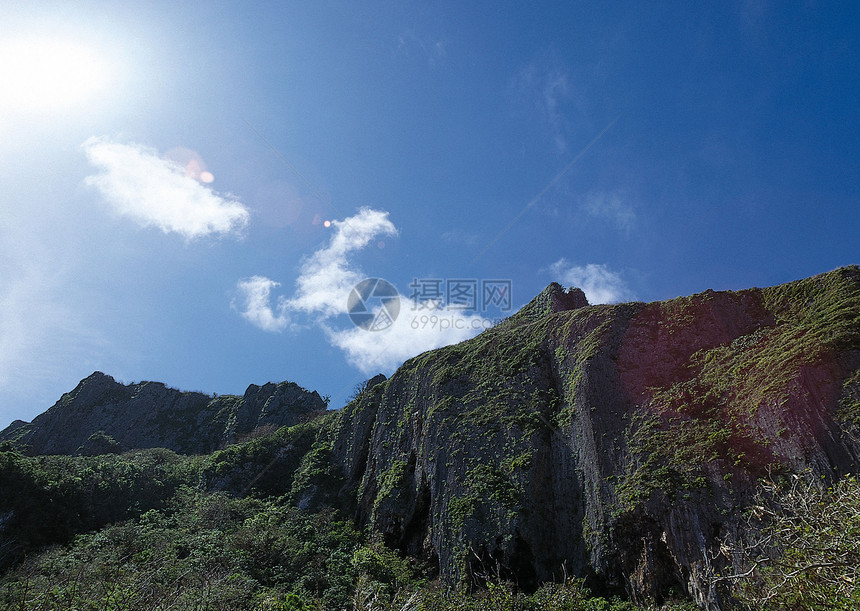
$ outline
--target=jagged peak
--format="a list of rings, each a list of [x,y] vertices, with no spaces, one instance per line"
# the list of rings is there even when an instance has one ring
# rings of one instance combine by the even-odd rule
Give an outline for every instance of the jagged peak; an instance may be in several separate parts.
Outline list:
[[[100,371],[95,371],[85,378],[80,381],[79,385],[107,382],[112,383],[116,383],[116,379],[111,376]]]
[[[29,423],[23,420],[16,419],[8,426],[0,432],[0,439],[4,439],[8,435],[17,430],[23,427],[28,425]]]
[[[87,396],[92,396],[93,393],[98,393],[125,388],[131,388],[134,384],[127,385],[117,380],[112,376],[99,371],[94,371],[92,374],[80,380],[74,388],[63,396],[77,397],[83,393]],[[145,385],[145,382],[140,383]]]
[[[580,288],[572,287],[566,289],[557,282],[552,282],[539,294],[513,316],[512,320],[536,320],[548,315],[559,312],[578,309],[589,306],[586,296]]]
[[[326,404],[316,391],[309,391],[292,382],[268,383],[261,386],[251,384],[243,397],[230,395],[219,397],[193,391],[183,391],[165,386],[163,382],[147,381],[124,384],[97,370],[79,382],[73,390],[63,394],[60,400],[30,423],[14,423],[0,433],[0,441],[9,440],[27,447],[27,451],[34,454],[80,454],[103,453],[139,448],[164,447],[182,453],[209,452],[261,427],[291,426],[325,412]]]
[[[378,374],[371,378],[366,381],[365,385],[365,389],[369,390],[378,385],[386,381],[387,377],[382,373],[378,373]]]

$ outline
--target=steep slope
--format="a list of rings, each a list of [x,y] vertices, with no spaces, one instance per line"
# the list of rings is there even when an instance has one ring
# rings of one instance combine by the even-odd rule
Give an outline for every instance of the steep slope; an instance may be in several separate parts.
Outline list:
[[[31,454],[99,454],[140,448],[163,447],[182,453],[208,453],[236,440],[242,436],[262,427],[274,428],[298,423],[325,411],[325,403],[316,392],[310,392],[291,382],[249,386],[243,397],[225,395],[214,398],[200,393],[178,391],[156,382],[145,382],[125,386],[102,372],[96,372],[80,382],[76,388],[62,397],[55,405],[28,424],[17,421],[0,433],[0,441],[11,441]]]
[[[814,484],[828,486],[846,473],[857,473],[860,454],[860,269],[853,266],[781,286],[735,292],[708,292],[662,302],[589,306],[581,291],[553,284],[510,319],[467,342],[422,354],[406,362],[389,380],[379,375],[341,412],[326,412],[319,396],[288,383],[250,386],[244,397],[217,397],[176,391],[151,382],[125,386],[102,374],[93,374],[32,423],[13,423],[1,436],[36,453],[94,454],[161,445],[186,453],[209,452],[253,430],[314,420],[224,448],[203,459],[191,458],[173,475],[156,477],[142,504],[126,491],[109,501],[114,485],[94,484],[92,477],[121,482],[135,453],[96,459],[4,454],[9,467],[0,471],[8,490],[32,489],[30,495],[7,494],[0,531],[18,552],[67,538],[85,528],[168,503],[171,486],[193,481],[207,491],[272,498],[312,514],[330,504],[353,514],[371,536],[435,566],[448,583],[479,584],[499,576],[527,590],[564,575],[584,576],[596,589],[623,590],[635,601],[649,603],[677,595],[693,598],[703,609],[728,609],[731,591],[723,576],[748,569],[737,544],[747,533],[742,515],[761,488],[759,477],[794,473]],[[51,512],[73,517],[58,536],[41,526],[58,522]],[[160,450],[148,450],[140,474],[161,466]],[[50,469],[71,465],[82,472],[55,479]],[[35,541],[15,536],[16,531],[37,533]],[[101,515],[78,507],[110,508]]]
[[[857,469],[860,446],[857,433],[860,354],[860,269],[850,267],[782,286],[736,292],[709,292],[659,303],[588,306],[576,295],[553,284],[514,317],[468,342],[426,353],[406,362],[388,381],[373,386],[339,414],[330,449],[346,480],[343,499],[357,503],[356,515],[393,546],[437,562],[441,575],[453,582],[471,582],[496,573],[527,588],[564,573],[590,576],[593,584],[625,589],[635,601],[658,601],[672,592],[688,594],[704,607],[720,608],[724,594],[717,585],[717,574],[742,568],[739,559],[720,554],[720,542],[732,543],[738,535],[739,517],[756,488],[756,478],[766,472],[791,471],[827,481]]]

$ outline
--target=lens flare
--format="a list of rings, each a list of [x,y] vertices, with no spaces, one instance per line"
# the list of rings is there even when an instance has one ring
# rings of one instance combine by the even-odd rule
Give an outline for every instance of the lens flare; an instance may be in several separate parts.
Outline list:
[[[202,158],[196,151],[182,147],[178,147],[170,150],[164,154],[164,158],[168,160],[184,170],[185,176],[196,180],[202,183],[208,184],[214,182],[214,175],[207,168],[205,163]]]

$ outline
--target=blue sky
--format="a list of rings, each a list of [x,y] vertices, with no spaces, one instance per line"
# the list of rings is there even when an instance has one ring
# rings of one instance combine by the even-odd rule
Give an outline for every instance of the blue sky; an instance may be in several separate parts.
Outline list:
[[[503,301],[464,309],[451,293],[461,280],[510,282],[510,305],[515,311],[552,281],[583,287],[592,302],[664,299],[705,290],[774,285],[860,261],[857,236],[860,225],[860,78],[860,4],[845,2],[592,3],[298,2],[32,2],[0,6],[0,327],[0,426],[37,415],[95,369],[125,381],[160,380],[175,388],[241,394],[249,383],[289,380],[331,396],[331,406],[341,407],[355,383],[426,349],[469,337],[508,312]],[[374,276],[388,280],[404,295],[397,319],[388,329],[368,331],[353,325],[345,309],[352,285]]]

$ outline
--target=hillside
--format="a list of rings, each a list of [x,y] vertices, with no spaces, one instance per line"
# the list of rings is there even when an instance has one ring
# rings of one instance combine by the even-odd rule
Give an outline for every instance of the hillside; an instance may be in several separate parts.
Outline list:
[[[188,454],[209,453],[264,427],[273,428],[294,425],[325,410],[327,405],[316,392],[310,392],[291,382],[250,385],[243,396],[226,395],[215,397],[195,392],[185,392],[169,388],[158,382],[142,382],[125,386],[99,371],[79,382],[75,389],[63,395],[55,405],[29,423],[16,421],[0,433],[0,441],[11,441],[28,454],[101,454],[132,449],[161,447]]]
[[[345,601],[343,588],[358,593],[368,582],[385,584],[388,600],[396,599],[414,575],[467,589],[508,582],[524,593],[546,592],[547,584],[575,576],[598,593],[622,595],[639,606],[684,598],[706,609],[743,608],[744,588],[767,588],[767,574],[752,572],[752,543],[769,525],[750,518],[749,506],[780,508],[780,485],[811,494],[855,481],[860,455],[860,269],[856,265],[781,286],[732,292],[707,292],[662,302],[589,306],[580,291],[553,284],[513,317],[472,340],[416,356],[386,380],[378,376],[342,411],[325,411],[313,392],[296,412],[281,398],[276,417],[250,390],[244,397],[214,398],[155,387],[162,403],[148,395],[151,382],[126,387],[96,373],[27,426],[17,422],[2,433],[7,442],[0,486],[20,493],[0,495],[0,548],[9,567],[29,551],[123,519],[141,529],[145,515],[159,523],[192,507],[176,500],[180,494],[222,499],[224,521],[260,519],[273,529],[282,519],[318,521],[310,530],[356,528],[362,532],[324,544],[353,558],[322,560],[317,585],[251,575],[248,587],[299,592],[308,599]],[[99,453],[80,449],[98,430],[125,450],[161,446],[183,453],[207,453],[267,423],[285,425],[275,432],[195,458],[134,452],[111,458],[68,458],[38,454]],[[142,483],[116,485],[115,470],[130,469]],[[283,396],[284,384],[252,388],[263,397]],[[175,414],[177,426],[155,426],[159,414]],[[849,512],[843,528],[856,534],[856,511]],[[160,486],[136,492],[156,472]],[[384,572],[367,558],[403,571]],[[78,507],[75,520],[66,516],[66,505]],[[731,575],[755,576],[753,585]],[[78,475],[52,478],[54,470]],[[53,534],[40,525],[61,524]],[[349,583],[334,582],[338,570]]]
[[[702,606],[720,604],[721,592],[711,586],[719,572],[743,569],[720,552],[720,544],[734,545],[741,513],[757,490],[757,479],[771,471],[790,472],[829,482],[857,470],[859,450],[857,428],[860,351],[860,270],[847,268],[771,289],[700,294],[659,303],[565,308],[566,294],[555,284],[510,320],[468,342],[425,354],[406,362],[394,376],[342,411],[333,440],[332,452],[358,497],[358,516],[396,548],[432,559],[449,580],[465,582],[492,567],[521,585],[533,587],[565,570],[625,589],[634,601],[660,600],[669,591],[687,592]]]

